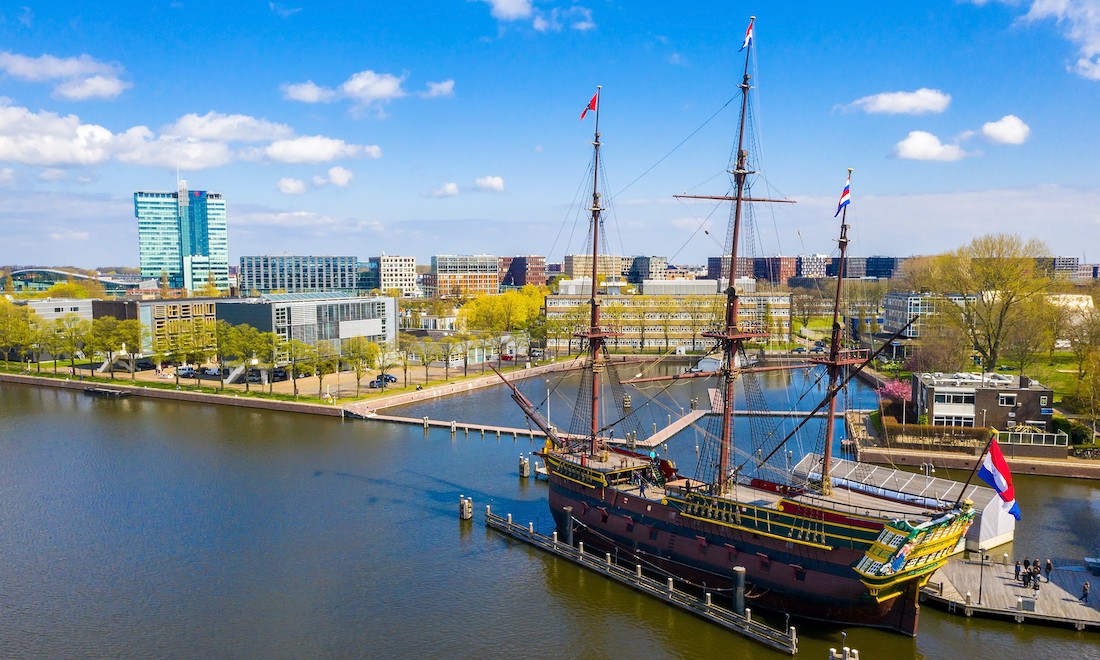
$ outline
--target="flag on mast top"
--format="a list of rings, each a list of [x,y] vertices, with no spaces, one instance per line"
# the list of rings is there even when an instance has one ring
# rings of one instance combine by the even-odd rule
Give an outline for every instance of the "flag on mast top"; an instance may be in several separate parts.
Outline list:
[[[839,201],[836,213],[834,214],[834,218],[838,216],[844,207],[850,204],[850,186],[851,170],[850,168],[842,194]]]
[[[755,16],[752,16],[748,27],[746,31],[745,37],[742,45],[738,52],[744,51],[747,47],[751,45],[753,38],[753,27]]]
[[[582,112],[580,116],[580,120],[583,120],[589,110],[596,111],[598,106],[599,88],[590,101],[586,106]]]

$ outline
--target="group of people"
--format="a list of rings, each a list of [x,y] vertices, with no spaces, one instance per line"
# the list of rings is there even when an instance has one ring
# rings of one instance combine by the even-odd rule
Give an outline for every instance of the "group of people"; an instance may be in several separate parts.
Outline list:
[[[1054,568],[1051,558],[1046,560],[1045,565],[1041,564],[1041,560],[1037,558],[1033,563],[1029,557],[1025,557],[1022,563],[1018,561],[1015,566],[1015,578],[1023,584],[1024,588],[1031,587],[1036,593],[1036,597],[1044,572],[1046,578],[1046,582],[1050,583],[1050,575]]]
[[[1044,565],[1039,558],[1032,561],[1028,556],[1021,562],[1017,562],[1015,566],[1015,579],[1021,582],[1024,588],[1032,587],[1034,595],[1037,599],[1040,589],[1040,583],[1045,573],[1046,583],[1050,583],[1050,575],[1054,568],[1052,560],[1047,558]],[[1087,605],[1090,591],[1090,583],[1086,579],[1082,587],[1082,593],[1079,600]]]

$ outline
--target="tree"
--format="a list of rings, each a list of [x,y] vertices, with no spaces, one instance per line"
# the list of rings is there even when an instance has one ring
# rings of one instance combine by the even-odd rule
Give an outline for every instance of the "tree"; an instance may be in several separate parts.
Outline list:
[[[227,363],[229,355],[233,355],[237,352],[236,345],[238,343],[239,331],[236,326],[223,319],[218,319],[215,324],[216,359],[219,377],[219,384],[218,391],[224,389],[225,384],[223,366]]]
[[[118,331],[119,320],[112,316],[105,316],[93,320],[89,344],[95,354],[102,355],[108,366],[110,378],[114,380],[114,361],[115,353],[121,348],[121,340]]]
[[[314,345],[314,357],[313,362],[314,368],[314,372],[318,380],[318,397],[323,399],[323,381],[325,376],[336,372],[339,361],[339,355],[334,346],[332,341],[328,340],[318,340]]]
[[[1015,322],[1010,325],[1005,336],[1003,354],[1011,361],[1016,362],[1022,376],[1037,360],[1042,350],[1052,342],[1049,338],[1051,330],[1044,322],[1050,317],[1047,309],[1049,305],[1044,298],[1037,298],[1023,304],[1015,317]]]
[[[119,322],[116,331],[120,348],[128,357],[131,380],[135,381],[136,363],[137,356],[142,352],[143,337],[146,333],[137,319],[127,319]]]
[[[362,378],[378,361],[381,349],[376,343],[368,341],[365,337],[355,336],[341,342],[341,348],[345,362],[351,366],[356,378],[356,399],[360,396]]]
[[[423,366],[425,375],[424,378],[426,384],[429,380],[429,365],[436,357],[438,353],[438,347],[434,341],[429,337],[426,336],[419,339],[417,343],[417,354],[420,359]]]
[[[937,258],[934,263],[935,291],[942,295],[963,294],[958,305],[943,301],[939,310],[945,320],[962,330],[968,341],[981,356],[986,369],[996,368],[1008,329],[1015,322],[1022,305],[1043,295],[1050,283],[1037,268],[1037,258],[1050,253],[1049,249],[1037,240],[1024,241],[1017,236],[1004,234],[978,236],[966,246],[952,253]]]
[[[57,319],[58,326],[57,330],[60,340],[58,348],[60,352],[69,356],[71,369],[75,374],[75,358],[86,342],[92,327],[92,322],[87,319],[83,319],[76,314],[70,312]]]
[[[311,351],[310,345],[296,339],[290,339],[283,345],[291,368],[291,377],[294,397],[297,398],[299,394],[297,380],[300,373],[312,372],[308,362]]]
[[[62,326],[59,319],[55,319],[47,323],[44,323],[39,340],[39,344],[43,351],[47,353],[51,356],[53,364],[53,372],[56,377],[61,348],[63,340],[61,334]]]
[[[1069,328],[1068,335],[1071,349],[1078,365],[1077,384],[1079,390],[1082,381],[1088,373],[1089,365],[1096,361],[1092,359],[1100,352],[1100,310],[1090,308],[1084,312],[1078,320]]]
[[[476,343],[476,338],[469,332],[464,330],[457,332],[454,336],[454,349],[461,351],[463,362],[463,377],[468,376],[468,369],[469,353]]]
[[[269,345],[269,338],[263,335],[270,333],[262,333],[256,328],[247,324],[237,324],[235,328],[235,333],[233,349],[236,362],[244,367],[245,388],[246,392],[250,392],[250,381],[248,377],[253,359],[259,361],[258,354],[264,352]]]
[[[280,346],[279,336],[272,332],[259,332],[256,342],[255,352],[255,356],[259,364],[267,373],[268,393],[273,392],[273,374],[279,354]]]
[[[816,297],[808,293],[800,291],[791,294],[790,311],[792,322],[792,332],[797,332],[793,324],[797,321],[804,328],[808,325],[816,307],[817,299]]]
[[[962,330],[953,324],[943,322],[941,317],[937,315],[925,321],[922,326],[921,343],[906,362],[906,369],[913,372],[951,372],[960,370],[967,362],[971,353],[966,337]]]
[[[449,335],[444,337],[438,342],[440,355],[443,359],[445,371],[445,376],[444,381],[449,381],[449,370],[452,356],[455,350],[456,344],[458,340],[454,337]]]
[[[13,304],[5,298],[0,297],[0,351],[3,351],[5,365],[7,365],[10,353],[18,353],[33,340],[31,327],[29,310],[25,306]]]
[[[377,359],[377,363],[383,374],[388,373],[390,369],[397,365],[400,358],[398,353],[389,349],[389,347],[383,347],[379,346],[379,354]],[[384,377],[382,380],[382,386],[383,392],[386,388],[387,384]],[[404,385],[407,387],[407,377]]]
[[[399,332],[397,339],[397,348],[394,358],[403,367],[403,383],[404,387],[408,387],[408,371],[411,358],[417,354],[417,342],[414,337],[406,333]]]

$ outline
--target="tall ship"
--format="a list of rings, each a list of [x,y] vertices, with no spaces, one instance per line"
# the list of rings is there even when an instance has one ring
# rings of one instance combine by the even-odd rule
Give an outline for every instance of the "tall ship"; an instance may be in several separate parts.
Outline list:
[[[762,427],[751,417],[748,434],[735,424],[735,408],[761,410],[767,407],[755,373],[764,369],[746,355],[746,344],[768,336],[757,322],[742,318],[736,279],[743,218],[751,203],[772,201],[753,197],[745,118],[750,111],[752,21],[742,47],[745,55],[736,150],[729,170],[730,194],[708,198],[732,205],[726,243],[730,267],[724,295],[724,319],[704,335],[714,341],[720,364],[714,372],[690,374],[713,377],[712,408],[694,476],[683,475],[670,459],[620,445],[622,437],[642,438],[641,424],[624,403],[623,383],[614,372],[607,345],[619,333],[602,320],[598,270],[601,229],[599,90],[584,112],[595,111],[590,232],[592,267],[587,327],[574,335],[585,345],[581,384],[570,428],[558,430],[521,391],[511,384],[512,397],[548,440],[540,452],[549,476],[549,505],[561,538],[575,539],[657,573],[717,592],[733,590],[735,566],[745,570],[745,597],[752,606],[837,624],[875,626],[914,636],[918,630],[919,590],[955,551],[976,515],[970,500],[952,503],[915,499],[884,488],[864,489],[850,480],[831,478],[834,418],[840,393],[853,374],[874,357],[869,351],[844,348],[840,306],[843,270],[838,278],[830,341],[825,353],[812,361],[826,374],[827,388],[814,413],[825,412],[822,451],[808,454],[797,471],[790,469],[786,435]],[[838,245],[842,270],[848,242],[847,188],[837,211],[841,219]],[[816,418],[812,412],[794,430]]]

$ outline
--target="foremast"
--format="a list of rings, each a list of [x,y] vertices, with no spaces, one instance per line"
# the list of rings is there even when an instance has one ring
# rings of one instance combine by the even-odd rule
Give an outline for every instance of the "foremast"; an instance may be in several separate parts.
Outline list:
[[[598,188],[600,145],[599,119],[600,105],[599,99],[602,86],[597,86],[597,92],[589,106],[595,113],[593,172],[592,201],[590,209],[590,218],[592,241],[591,266],[591,285],[589,326],[586,330],[574,333],[574,336],[586,340],[591,371],[591,389],[588,436],[588,451],[591,456],[597,454],[600,448],[600,424],[599,419],[601,383],[602,376],[606,369],[604,357],[604,347],[606,338],[617,335],[601,326],[600,305],[598,294],[598,278],[600,219],[602,210]]]
[[[741,96],[736,157],[732,169],[727,171],[733,179],[734,196],[712,196],[678,195],[674,197],[685,199],[703,199],[732,201],[731,236],[728,285],[725,290],[726,300],[723,326],[720,330],[702,332],[703,336],[717,340],[721,348],[722,359],[719,371],[722,394],[721,428],[716,482],[713,486],[718,495],[729,491],[732,482],[731,461],[733,442],[733,407],[734,386],[737,375],[737,355],[742,352],[743,343],[748,340],[767,336],[767,332],[755,331],[739,326],[739,296],[736,286],[742,216],[745,204],[749,202],[791,202],[787,200],[756,199],[746,196],[748,176],[755,173],[750,167],[745,146],[746,124],[750,86],[749,67],[753,41],[746,37],[743,79],[739,86]],[[750,34],[755,19],[754,15],[750,20]]]

